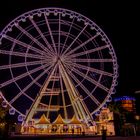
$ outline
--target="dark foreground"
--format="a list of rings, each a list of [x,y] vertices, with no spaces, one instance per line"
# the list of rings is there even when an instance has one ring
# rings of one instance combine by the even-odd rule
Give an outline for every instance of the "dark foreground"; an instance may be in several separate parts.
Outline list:
[[[53,137],[45,136],[16,136],[8,138],[11,140],[106,140],[101,138],[103,137],[99,136],[91,136],[93,137],[89,136],[91,137],[87,136],[79,136],[81,137],[77,136],[71,136],[67,137],[57,136]],[[107,140],[140,140],[140,136],[133,136],[125,137],[121,136],[123,137],[111,136],[112,137],[107,136],[106,139]]]

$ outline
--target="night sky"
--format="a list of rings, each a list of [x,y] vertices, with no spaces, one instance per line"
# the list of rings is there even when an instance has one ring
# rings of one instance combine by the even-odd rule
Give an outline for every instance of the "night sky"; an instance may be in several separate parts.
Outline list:
[[[25,0],[0,0],[0,31],[12,20],[23,13],[36,8],[50,7],[60,7],[69,9],[80,13],[86,16],[95,22],[107,35],[112,43],[116,53],[118,59],[119,71],[118,85],[116,89],[117,92],[115,96],[124,95],[134,95],[135,90],[140,90],[140,53],[139,49],[140,45],[139,32],[139,25],[140,9],[138,9],[138,4],[133,2],[129,2],[124,0],[122,4],[122,0],[86,0],[83,2],[80,0]],[[140,99],[140,95],[137,94],[138,99]],[[140,109],[140,104],[139,107]]]

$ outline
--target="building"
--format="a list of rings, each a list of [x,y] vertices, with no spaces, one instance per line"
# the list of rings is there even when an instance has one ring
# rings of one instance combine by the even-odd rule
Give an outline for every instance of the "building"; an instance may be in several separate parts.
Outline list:
[[[115,118],[116,122],[115,123],[116,131],[117,135],[123,135],[127,136],[132,135],[136,135],[135,121],[136,111],[135,102],[135,98],[130,96],[120,96],[122,97],[118,97],[114,99],[115,104],[118,106],[119,110],[118,114],[116,114],[117,117]],[[121,123],[118,123],[119,122]]]
[[[135,98],[130,96],[121,96],[123,97],[118,97],[114,99],[114,101],[120,103],[121,107],[127,111],[129,112],[136,113],[135,102]]]
[[[113,112],[110,111],[109,108],[103,108],[101,111],[99,116],[97,116],[95,123],[96,121],[95,130],[95,131],[97,135],[101,135],[102,134],[102,130],[106,130],[107,135],[115,135],[114,121],[114,117]]]

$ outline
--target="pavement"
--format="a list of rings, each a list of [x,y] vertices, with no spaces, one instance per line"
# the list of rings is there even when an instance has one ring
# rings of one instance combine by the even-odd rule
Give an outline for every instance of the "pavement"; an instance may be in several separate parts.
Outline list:
[[[14,136],[16,137],[11,137],[8,139],[15,140],[140,140],[140,136],[127,136],[129,137],[121,136],[123,137],[115,136],[107,136],[106,139],[103,139],[102,136],[96,136],[96,137],[94,136],[90,137],[92,136],[88,137],[87,136],[79,137],[75,137],[77,136],[73,137],[63,137],[59,136],[57,137],[58,136],[54,137],[40,136]]]

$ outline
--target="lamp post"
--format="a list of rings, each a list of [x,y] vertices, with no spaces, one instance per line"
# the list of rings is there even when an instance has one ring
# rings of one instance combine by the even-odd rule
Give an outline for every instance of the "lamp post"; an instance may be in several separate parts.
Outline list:
[[[137,127],[137,124],[140,119],[140,116],[138,115],[136,115],[135,118],[135,127],[134,125],[135,133],[135,137],[137,134],[137,129],[138,131]]]
[[[137,135],[138,131],[138,121],[140,120],[140,116],[139,115],[135,115],[135,122],[134,126],[135,132],[135,137]],[[140,95],[140,90],[138,90],[134,92],[135,96],[137,97],[136,100],[136,106],[137,104],[138,99],[139,101]],[[138,111],[136,107],[136,112]],[[136,113],[136,114],[137,114],[138,113]]]

